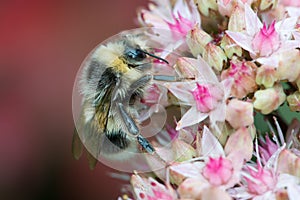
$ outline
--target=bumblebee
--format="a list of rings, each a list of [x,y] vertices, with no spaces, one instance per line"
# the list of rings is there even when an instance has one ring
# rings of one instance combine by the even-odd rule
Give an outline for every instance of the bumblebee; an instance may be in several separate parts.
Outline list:
[[[122,37],[114,41],[98,46],[86,59],[83,63],[82,71],[79,74],[79,89],[82,96],[82,109],[76,127],[81,140],[87,148],[92,156],[98,160],[100,156],[112,160],[123,160],[128,158],[128,152],[138,152],[138,144],[147,153],[154,154],[155,150],[149,141],[140,134],[140,129],[135,116],[135,101],[143,95],[145,88],[152,80],[165,81],[175,81],[176,77],[163,75],[152,75],[149,71],[154,60],[168,64],[168,61],[150,52],[150,48],[147,45],[147,41],[144,37],[137,35],[123,35]],[[75,156],[81,152],[75,149],[79,147],[79,139],[76,133],[73,142],[73,152]]]

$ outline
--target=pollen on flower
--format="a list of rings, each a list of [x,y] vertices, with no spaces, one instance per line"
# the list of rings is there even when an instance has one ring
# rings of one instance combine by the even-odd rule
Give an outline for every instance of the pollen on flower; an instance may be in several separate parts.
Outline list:
[[[208,162],[203,170],[203,176],[213,185],[217,185],[215,186],[221,185],[227,183],[230,178],[232,177],[233,173],[233,166],[230,160],[228,160],[226,159],[221,156],[218,158],[214,158],[210,157]]]

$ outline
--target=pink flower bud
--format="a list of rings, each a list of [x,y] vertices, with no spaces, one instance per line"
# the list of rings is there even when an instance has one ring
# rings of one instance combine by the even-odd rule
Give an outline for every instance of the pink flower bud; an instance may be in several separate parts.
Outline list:
[[[232,95],[238,98],[242,98],[249,94],[250,93],[254,92],[257,88],[256,81],[255,83],[256,68],[257,68],[255,64],[251,62],[242,62],[232,59],[232,61],[230,67],[222,72],[221,77],[222,81],[228,78],[233,78],[234,80],[234,84],[232,85],[231,92]]]
[[[195,65],[191,62],[189,58],[183,57],[179,57],[176,63],[175,68],[179,73],[182,77],[186,78],[195,79],[199,73],[198,72]]]
[[[237,129],[239,128],[248,126],[254,123],[253,112],[253,107],[252,103],[247,102],[238,100],[239,99],[232,99],[227,106],[226,111],[226,119],[230,124],[233,128]]]
[[[285,173],[293,175],[299,177],[300,175],[300,158],[296,155],[290,151],[286,149],[284,149],[280,154],[278,160],[278,170],[276,170],[280,173]]]
[[[280,58],[279,65],[277,71],[278,75],[280,80],[287,80],[290,82],[292,82],[296,80],[300,74],[300,54],[299,50],[294,49],[283,53],[281,54],[279,60]]]
[[[281,0],[280,3],[286,6],[293,6],[297,7],[300,6],[300,1],[292,0]]]

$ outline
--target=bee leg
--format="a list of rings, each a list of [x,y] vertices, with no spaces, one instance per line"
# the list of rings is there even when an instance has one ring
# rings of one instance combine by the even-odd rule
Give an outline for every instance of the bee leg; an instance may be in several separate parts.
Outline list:
[[[127,128],[129,133],[135,136],[136,136],[138,142],[142,147],[144,149],[149,153],[153,154],[155,151],[154,149],[148,140],[141,135],[140,134],[139,129],[137,126],[135,122],[130,115],[129,115],[125,109],[123,104],[122,103],[118,103],[117,105],[121,114],[123,120]]]
[[[165,81],[169,82],[180,81],[184,79],[179,77],[174,76],[162,75],[153,75],[153,79],[159,81]]]
[[[137,89],[144,86],[151,80],[153,76],[151,75],[146,75],[140,78],[130,85],[130,89],[131,93],[130,91],[129,95]]]
[[[138,135],[137,138],[138,143],[149,153],[151,154],[155,152],[155,150],[146,138],[145,139],[142,135]]]
[[[137,80],[131,84],[127,92],[123,98],[122,96],[122,101],[120,95],[116,92],[119,90],[115,89],[112,95],[112,101],[115,102],[129,102],[131,97],[137,89],[144,87],[152,78],[152,76],[150,75],[145,75]],[[120,82],[117,82],[116,87],[117,89],[120,84]]]
[[[119,111],[125,124],[127,128],[129,133],[133,135],[138,135],[139,133],[139,129],[136,124],[134,120],[132,118],[127,112],[125,109],[124,105],[122,103],[118,103],[117,105],[119,109]]]

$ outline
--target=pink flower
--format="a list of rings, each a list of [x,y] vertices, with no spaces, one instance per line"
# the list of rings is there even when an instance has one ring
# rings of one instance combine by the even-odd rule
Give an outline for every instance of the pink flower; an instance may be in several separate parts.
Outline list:
[[[300,7],[300,1],[290,0],[280,0],[280,3],[286,6],[289,6]]]
[[[228,103],[226,111],[226,119],[230,124],[232,127],[236,129],[249,126],[253,124],[254,122],[253,111],[253,107],[252,103],[243,101],[237,99],[233,99]]]
[[[168,104],[167,90],[163,87],[157,84],[153,84],[149,87],[148,87],[143,97],[142,102],[143,103],[150,106],[151,105],[155,104],[159,104],[165,106],[169,105]]]
[[[259,55],[262,56],[268,56],[270,55],[279,48],[280,42],[280,38],[278,33],[275,29],[275,21],[273,21],[271,25],[268,28],[265,22],[263,25],[263,26],[258,33],[256,33],[253,39],[252,43],[252,47],[255,52],[259,52]]]
[[[167,188],[162,184],[161,184],[152,178],[151,177],[147,179],[142,177],[138,175],[132,175],[131,179],[131,183],[137,200],[156,200],[160,199],[169,200],[176,200],[177,198],[175,192],[172,190]]]
[[[277,182],[277,176],[271,170],[262,168],[259,164],[257,165],[258,169],[256,170],[249,168],[248,167],[248,172],[249,172],[252,179],[248,178],[245,178],[247,182],[249,192],[256,195],[260,195],[274,188]]]
[[[260,153],[264,161],[265,159],[265,161],[269,160],[270,157],[277,151],[279,147],[270,139],[268,135],[265,136],[265,141],[263,141],[263,139],[258,140],[260,141],[260,146],[258,146],[259,150]]]
[[[204,168],[202,172],[203,176],[213,185],[217,186],[222,185],[228,182],[231,177],[232,177],[233,173],[233,169],[232,162],[229,160],[220,156],[219,158],[215,158],[209,157],[209,160]]]
[[[257,68],[255,64],[251,62],[241,62],[237,60],[232,60],[231,63],[230,67],[227,69],[222,71],[221,78],[223,80],[230,78],[234,79],[234,84],[232,85],[231,92],[232,95],[238,98],[242,98],[249,94],[250,93],[254,92],[257,88],[255,81],[256,70]]]
[[[170,34],[169,36],[174,39],[183,39],[186,35],[196,24],[200,27],[201,22],[199,14],[196,7],[193,3],[188,3],[183,0],[179,0],[175,2],[174,8],[171,4],[170,1],[166,0],[161,1],[157,0],[153,0],[154,4],[149,4],[149,10],[142,9],[139,13],[139,22],[145,26],[150,26],[155,28],[155,31],[160,32],[161,28],[163,34]],[[164,31],[168,29],[170,31]],[[165,37],[168,38],[168,36]]]
[[[190,106],[190,109],[183,115],[181,119],[178,123],[176,128],[177,130],[196,124],[209,117],[212,124],[214,124],[218,121],[225,121],[226,109],[226,100],[230,92],[231,85],[232,81],[227,79],[220,83],[214,72],[202,58],[198,56],[198,59],[189,58],[185,58],[186,62],[190,63],[189,67],[194,66],[192,67],[198,71],[195,74],[195,81],[182,82],[170,83],[166,83],[165,85],[173,95],[179,99],[182,106]]]
[[[193,90],[191,92],[193,96],[196,103],[196,107],[198,111],[205,113],[207,113],[214,109],[215,109],[218,104],[219,103],[217,102],[222,100],[222,94],[223,94],[222,90],[214,85],[206,85],[204,84],[200,85],[200,84],[196,82],[196,88]]]
[[[275,20],[269,27],[264,23],[263,25],[255,12],[246,3],[245,8],[245,18],[246,28],[245,32],[239,32],[225,31],[237,44],[250,53],[251,57],[255,59],[262,64],[267,64],[277,66],[279,61],[273,57],[276,57],[278,53],[294,49],[300,46],[300,42],[295,40],[291,40],[291,35],[294,30],[297,21],[296,17],[287,18],[282,21],[275,23]]]
[[[197,146],[199,145],[198,152],[199,157],[194,159],[195,162],[178,163],[175,165],[170,166],[170,177],[178,185],[178,192],[181,198],[185,198],[196,199],[204,194],[205,192],[214,188],[219,191],[224,191],[233,186],[240,183],[242,165],[245,161],[250,159],[252,155],[252,139],[247,129],[241,129],[230,136],[224,149],[216,137],[215,137],[205,125],[201,139],[200,136],[196,142]],[[228,194],[224,192],[222,198],[219,195],[217,199],[230,199]]]

